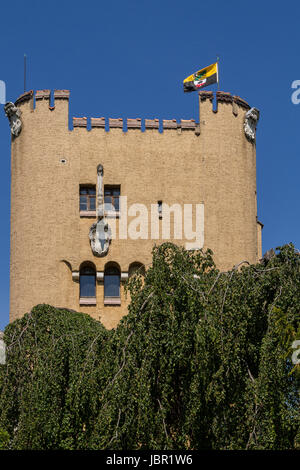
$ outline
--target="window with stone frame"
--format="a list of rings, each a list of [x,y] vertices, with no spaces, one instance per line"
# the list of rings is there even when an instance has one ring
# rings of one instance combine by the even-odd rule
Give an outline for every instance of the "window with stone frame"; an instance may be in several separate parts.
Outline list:
[[[120,298],[120,272],[118,268],[114,266],[111,266],[105,269],[104,278],[104,297],[107,298]]]
[[[105,268],[104,275],[104,305],[121,305],[120,285],[121,281],[121,276],[120,269],[115,263],[111,264],[111,263]]]
[[[95,185],[80,185],[80,212],[92,212],[96,211],[96,189]]]
[[[113,212],[111,211],[119,212],[120,210],[120,203],[119,199],[120,197],[120,185],[105,185],[104,188],[104,208],[105,212]]]
[[[89,265],[84,265],[80,270],[80,297],[81,299],[86,298],[96,298],[96,272],[94,267],[88,264]]]
[[[128,274],[129,278],[135,275],[135,274],[145,276],[145,267],[142,263],[138,262],[132,262],[129,267]]]

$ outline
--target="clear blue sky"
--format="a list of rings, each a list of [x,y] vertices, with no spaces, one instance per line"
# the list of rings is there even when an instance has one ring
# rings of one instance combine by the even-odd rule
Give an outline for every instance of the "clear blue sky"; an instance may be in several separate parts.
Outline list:
[[[70,114],[76,116],[88,116],[197,119],[197,93],[183,94],[182,80],[194,71],[215,61],[216,54],[220,56],[220,88],[241,96],[262,112],[257,135],[258,218],[265,224],[263,232],[263,251],[291,241],[300,249],[300,220],[299,215],[300,183],[300,106],[291,103],[291,83],[300,78],[299,54],[300,34],[300,1],[222,1],[206,2],[202,1],[164,0],[66,1],[17,0],[1,3],[1,56],[0,79],[7,83],[7,100],[14,101],[23,91],[23,54],[28,54],[28,89],[71,89]],[[10,129],[0,104],[0,180],[2,226],[0,233],[0,329],[8,323],[9,305],[9,230],[10,174]]]

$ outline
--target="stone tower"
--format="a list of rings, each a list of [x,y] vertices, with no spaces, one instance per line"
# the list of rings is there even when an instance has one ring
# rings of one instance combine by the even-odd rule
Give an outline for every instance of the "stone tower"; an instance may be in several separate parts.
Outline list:
[[[135,268],[144,269],[151,263],[151,250],[153,245],[168,240],[184,246],[189,241],[183,229],[181,236],[171,230],[169,236],[162,236],[168,206],[198,205],[200,225],[196,223],[196,209],[192,214],[192,223],[197,235],[196,248],[212,248],[218,266],[224,271],[244,260],[254,263],[261,257],[261,224],[257,221],[255,133],[259,112],[242,99],[225,92],[217,92],[217,109],[213,111],[213,92],[199,92],[200,110],[200,123],[190,120],[165,120],[160,124],[157,119],[128,119],[126,123],[119,119],[92,118],[87,130],[87,117],[73,118],[73,130],[69,129],[68,118],[69,91],[65,90],[54,90],[54,106],[50,107],[50,90],[27,92],[5,107],[12,131],[11,159],[11,266],[10,317],[11,322],[29,311],[35,304],[44,303],[88,313],[109,328],[116,326],[120,318],[126,313],[129,300],[124,294],[124,283]],[[154,234],[141,233],[135,236],[124,236],[124,226],[138,216],[136,207],[148,209],[148,222],[155,224]],[[120,213],[119,198],[126,196],[128,220]],[[105,203],[109,199],[114,210],[108,210]],[[116,234],[112,240],[111,231],[113,226]]]

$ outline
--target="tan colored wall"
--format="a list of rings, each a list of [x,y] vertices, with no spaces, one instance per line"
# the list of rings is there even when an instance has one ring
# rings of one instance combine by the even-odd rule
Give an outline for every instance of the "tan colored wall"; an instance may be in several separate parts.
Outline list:
[[[257,260],[258,260],[262,259],[262,233],[263,225],[261,222],[257,221]]]
[[[97,282],[97,306],[79,306],[79,283],[72,280],[72,271],[77,271],[83,261],[92,261],[101,272],[108,261],[116,261],[125,273],[131,263],[137,261],[148,265],[151,261],[151,250],[155,240],[113,240],[107,256],[100,258],[93,256],[89,242],[89,228],[96,219],[79,217],[79,184],[97,183],[97,166],[100,162],[104,168],[104,184],[121,184],[121,195],[128,195],[128,205],[136,202],[145,204],[149,208],[159,200],[168,204],[205,203],[205,247],[214,250],[216,263],[224,271],[243,260],[253,263],[261,256],[257,231],[255,146],[246,139],[243,129],[244,115],[249,106],[238,98],[233,105],[226,94],[219,93],[218,112],[213,112],[209,93],[202,93],[200,135],[193,129],[184,129],[184,124],[177,129],[165,129],[162,134],[156,129],[130,129],[125,133],[120,129],[112,127],[108,133],[100,126],[89,131],[81,127],[74,127],[73,131],[68,130],[68,101],[67,97],[55,99],[55,109],[49,109],[48,92],[46,98],[37,100],[34,110],[29,94],[16,102],[22,112],[23,129],[20,135],[12,141],[11,232],[11,288],[10,319],[14,321],[39,303],[47,303],[89,313],[110,328],[115,326],[127,310],[128,301],[122,296],[122,306],[103,306],[103,283]],[[61,163],[60,159],[67,159],[66,164]],[[175,242],[183,245],[185,240]]]

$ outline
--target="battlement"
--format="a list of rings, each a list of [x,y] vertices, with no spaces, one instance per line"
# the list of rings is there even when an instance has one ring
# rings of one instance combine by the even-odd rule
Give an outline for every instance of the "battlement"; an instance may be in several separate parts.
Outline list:
[[[245,100],[238,96],[228,92],[220,91],[215,92],[211,91],[199,91],[200,119],[200,124],[198,123],[193,119],[181,119],[179,122],[175,119],[162,119],[160,124],[160,119],[127,118],[125,122],[122,118],[91,117],[90,120],[86,117],[72,117],[73,129],[82,128],[88,130],[97,128],[106,131],[113,129],[119,129],[124,132],[131,132],[131,130],[139,130],[143,131],[154,130],[158,130],[167,131],[172,130],[181,133],[181,131],[194,131],[196,135],[200,135],[200,125],[204,120],[210,119],[208,114],[217,115],[221,110],[220,106],[226,106],[226,113],[228,113],[228,104],[232,109],[232,113],[236,118],[240,113],[244,116],[246,112],[250,110],[250,106]],[[35,91],[31,90],[23,94],[15,101],[15,105],[19,107],[29,102],[31,112],[39,112],[40,109],[47,113],[47,107],[51,112],[55,110],[58,105],[64,114],[68,113],[68,107],[70,94],[70,90],[54,90],[53,95],[53,104],[51,107],[51,90],[47,89]],[[214,95],[216,99],[214,105]]]
[[[234,102],[245,109],[250,109],[250,105],[244,100],[240,97],[236,95],[231,95],[231,92],[217,91],[216,94],[217,101],[220,102],[232,103]],[[210,100],[212,103],[213,99],[213,92],[211,91],[203,91],[199,92],[200,101]]]
[[[196,126],[196,122],[192,119],[188,120],[182,120],[178,123],[176,119],[170,120],[162,120],[162,127],[164,130],[169,129],[186,129],[195,130]],[[108,125],[109,129],[121,129],[123,132],[125,123],[122,118],[108,118]],[[126,120],[127,131],[134,129],[142,129],[142,118],[137,118],[133,119],[128,117]],[[91,128],[100,128],[105,129],[106,125],[106,121],[105,117],[101,117],[97,118],[93,117],[91,119]],[[87,117],[73,117],[73,128],[87,128],[88,120],[87,122]],[[159,119],[145,119],[145,129],[159,129]]]
[[[34,94],[33,90],[29,90],[31,91],[26,92],[19,96],[15,102],[15,105],[18,106],[23,103],[28,101],[32,99]]]

